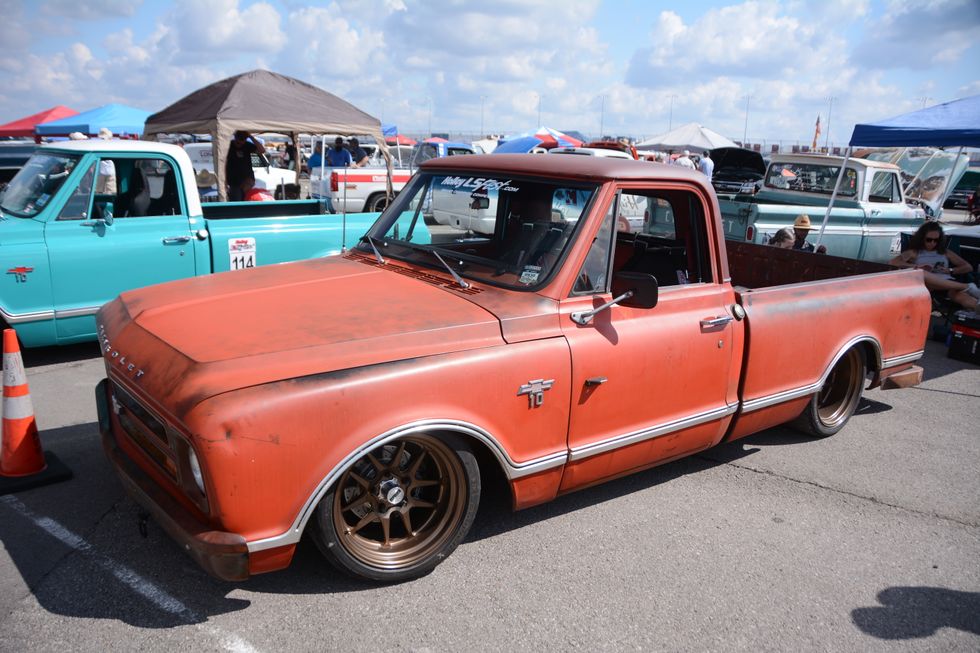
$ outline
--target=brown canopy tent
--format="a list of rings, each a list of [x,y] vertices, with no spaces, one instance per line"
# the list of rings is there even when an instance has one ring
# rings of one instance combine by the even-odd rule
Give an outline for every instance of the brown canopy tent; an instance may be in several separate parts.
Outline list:
[[[147,119],[143,137],[151,140],[162,133],[211,134],[220,200],[226,200],[225,160],[234,131],[245,130],[255,133],[270,132],[288,134],[297,145],[299,133],[355,135],[367,134],[374,137],[389,169],[389,197],[391,193],[390,180],[391,158],[382,133],[380,121],[334,95],[297,79],[264,70],[254,70],[213,83],[190,94]]]

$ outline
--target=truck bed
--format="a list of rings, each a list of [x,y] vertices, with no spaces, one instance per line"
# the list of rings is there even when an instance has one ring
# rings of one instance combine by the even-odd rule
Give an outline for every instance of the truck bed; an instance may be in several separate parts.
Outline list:
[[[205,203],[201,205],[204,217],[209,220],[236,219],[248,218],[302,216],[324,214],[325,210],[323,203],[317,200],[285,200],[287,201],[264,202],[233,202]]]
[[[818,254],[751,243],[725,240],[732,283],[740,293],[753,289],[882,272],[896,270],[892,265],[823,254]]]

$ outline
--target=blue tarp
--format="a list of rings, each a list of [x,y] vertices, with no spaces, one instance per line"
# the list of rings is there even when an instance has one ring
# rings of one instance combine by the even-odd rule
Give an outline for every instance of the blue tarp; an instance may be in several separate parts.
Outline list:
[[[980,94],[941,104],[881,121],[877,123],[855,125],[850,142],[850,146],[884,147],[895,146],[925,146],[940,147],[957,146],[980,147]]]
[[[66,135],[73,132],[79,132],[91,136],[97,135],[100,128],[105,127],[112,131],[115,136],[125,135],[142,134],[146,120],[150,116],[151,112],[119,104],[110,104],[66,118],[37,125],[34,132],[39,136],[58,135]]]

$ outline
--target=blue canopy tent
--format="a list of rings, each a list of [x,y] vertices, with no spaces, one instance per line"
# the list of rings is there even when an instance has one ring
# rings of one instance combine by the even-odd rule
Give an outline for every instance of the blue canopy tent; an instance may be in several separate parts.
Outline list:
[[[911,147],[920,146],[943,147],[959,147],[961,151],[964,146],[980,147],[980,94],[952,101],[904,114],[875,123],[856,124],[842,163],[836,184],[826,211],[816,243],[819,245],[826,227],[852,148],[856,146],[875,147]]]
[[[980,94],[937,105],[874,123],[855,125],[849,145],[854,146],[884,147],[897,146],[931,146],[935,147],[954,146],[965,146],[980,147]]]
[[[74,132],[78,132],[91,136],[97,135],[100,129],[104,127],[110,130],[116,135],[142,135],[145,123],[151,112],[119,104],[108,104],[98,108],[66,118],[37,125],[34,132],[39,136],[64,136]]]

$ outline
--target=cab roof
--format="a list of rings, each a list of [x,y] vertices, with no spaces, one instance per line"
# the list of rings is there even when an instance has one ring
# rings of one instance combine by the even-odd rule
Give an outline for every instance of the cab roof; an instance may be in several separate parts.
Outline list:
[[[553,156],[545,154],[485,154],[481,155],[455,156],[429,160],[420,166],[426,172],[443,171],[458,174],[490,173],[508,175],[533,176],[550,176],[584,181],[601,182],[617,181],[675,180],[695,183],[701,186],[708,186],[708,180],[703,174],[680,166],[669,166],[653,162],[598,156]]]
[[[41,146],[40,150],[53,150],[77,152],[81,153],[90,152],[150,152],[163,153],[175,156],[179,153],[184,153],[182,148],[175,145],[153,141],[139,140],[107,140],[97,138],[88,140],[62,141],[47,143]]]

